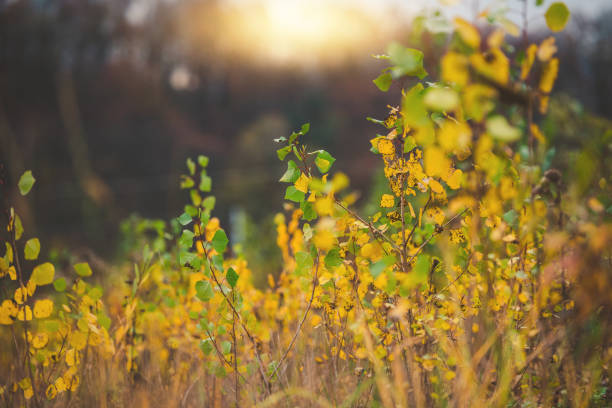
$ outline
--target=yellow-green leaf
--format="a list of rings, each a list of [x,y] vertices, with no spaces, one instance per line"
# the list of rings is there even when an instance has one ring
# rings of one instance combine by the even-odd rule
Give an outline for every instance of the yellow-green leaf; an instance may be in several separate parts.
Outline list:
[[[570,12],[565,3],[561,2],[555,2],[550,5],[545,15],[546,22],[551,31],[558,32],[564,29],[568,21],[570,16]]]
[[[79,263],[74,265],[74,268],[77,274],[78,275],[82,277],[87,277],[92,275],[92,271],[88,263],[84,262],[85,263]]]
[[[26,242],[24,250],[24,255],[26,260],[33,260],[37,259],[40,251],[40,243],[38,238],[32,238]]]
[[[29,170],[28,170],[23,173],[18,182],[18,187],[22,196],[24,196],[28,194],[35,182],[36,181],[32,174],[33,173]]]
[[[32,273],[31,279],[36,285],[40,286],[49,284],[53,282],[54,275],[55,271],[54,265],[48,262],[42,264],[35,267]]]

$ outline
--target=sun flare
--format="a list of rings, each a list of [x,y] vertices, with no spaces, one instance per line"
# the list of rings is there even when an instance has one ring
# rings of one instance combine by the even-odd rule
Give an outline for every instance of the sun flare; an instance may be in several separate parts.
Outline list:
[[[236,2],[225,3],[211,14],[210,10],[202,10],[198,13],[188,12],[183,17],[187,27],[191,27],[188,34],[191,41],[197,41],[206,49],[212,48],[223,51],[227,54],[271,64],[281,64],[314,65],[338,61],[364,50],[379,51],[378,46],[383,46],[394,30],[392,26],[384,23],[381,13],[368,13],[367,9],[346,3],[317,1],[266,0],[268,1]]]

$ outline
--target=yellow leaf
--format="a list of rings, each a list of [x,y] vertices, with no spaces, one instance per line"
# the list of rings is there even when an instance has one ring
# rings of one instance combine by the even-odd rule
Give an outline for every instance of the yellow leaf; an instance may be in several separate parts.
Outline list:
[[[437,194],[444,192],[444,189],[442,185],[436,180],[432,178],[432,179],[429,180],[428,184],[430,188],[434,193],[439,193]]]
[[[78,364],[79,362],[79,353],[74,348],[70,348],[72,349],[67,350],[65,357],[66,364],[70,367],[72,367]],[[56,384],[61,393],[61,391],[64,391],[60,388],[66,388],[61,386],[64,384]]]
[[[29,297],[30,296],[31,297],[35,292],[36,288],[36,284],[31,278],[26,285],[26,289]]]
[[[70,337],[70,345],[76,349],[79,350],[83,349],[86,345],[87,341],[87,334],[80,331],[73,331]]]
[[[32,319],[32,311],[30,307],[31,306],[26,305],[21,307],[20,307],[17,314],[17,319],[21,321],[31,321]]]
[[[444,82],[456,84],[460,86],[465,86],[469,79],[469,74],[468,67],[469,61],[467,57],[461,54],[454,52],[448,52],[443,57],[441,62],[442,78]]]
[[[303,173],[302,172],[300,176],[298,179],[295,183],[295,188],[300,191],[306,194],[308,190],[308,186],[310,182],[310,178],[308,177]]]
[[[378,140],[378,150],[381,154],[386,155],[391,155],[395,154],[395,149],[393,144],[392,141],[385,138],[382,138]]]
[[[16,280],[17,278],[16,270],[14,266],[10,266],[8,270],[8,273],[11,280]]]
[[[536,53],[538,51],[538,47],[534,44],[532,44],[527,48],[525,57],[522,62],[521,67],[521,80],[525,80],[529,74],[534,62]]]
[[[412,205],[409,201],[408,203],[409,209],[411,217],[414,218],[416,217],[416,215]]]
[[[451,162],[446,156],[443,150],[436,146],[430,146],[425,150],[424,157],[425,171],[428,176],[435,176],[442,177],[449,173]]]
[[[14,299],[16,303],[21,305],[22,304],[26,301],[28,297],[27,293],[27,289],[23,287],[20,287],[15,290],[14,297]]]
[[[557,50],[555,42],[555,38],[551,36],[542,41],[537,51],[537,56],[539,60],[544,62],[548,61],[553,57]]]
[[[395,203],[394,200],[394,196],[389,194],[383,194],[381,198],[380,206],[384,208],[391,208],[393,207]]]
[[[316,327],[320,325],[322,321],[322,318],[317,314],[313,314],[311,318],[311,323],[312,327]]]
[[[464,42],[473,49],[478,49],[480,46],[480,35],[478,31],[475,27],[465,20],[461,18],[457,17],[454,21],[456,30],[459,35]]]
[[[66,386],[63,377],[58,377],[54,383],[54,384],[58,392],[62,392],[66,391]]]
[[[447,153],[455,150],[463,150],[470,146],[472,136],[471,129],[465,122],[457,122],[453,120],[445,120],[443,123],[438,132],[438,141],[440,145]]]
[[[31,343],[32,345],[35,349],[40,349],[44,347],[48,342],[48,337],[47,333],[41,332],[36,334],[32,337]]]
[[[316,247],[324,251],[330,250],[334,245],[336,241],[335,237],[332,231],[328,229],[321,229],[316,231],[313,241]]]
[[[39,300],[35,302],[34,307],[34,316],[40,319],[45,318],[50,316],[53,310],[53,302],[49,299],[42,299],[44,300]]]
[[[450,188],[454,190],[460,188],[462,177],[463,172],[459,169],[455,169],[450,177],[447,178],[446,182],[449,187]]]
[[[51,400],[55,398],[57,394],[57,388],[55,387],[56,386],[52,384],[48,386],[45,393],[48,400]]]
[[[479,331],[479,327],[478,323],[473,323],[472,326],[472,332],[474,333],[478,333]]]
[[[557,58],[552,58],[545,66],[542,75],[540,79],[539,87],[540,91],[546,93],[550,93],[552,89],[558,73],[559,61]]]
[[[502,29],[496,29],[487,39],[487,45],[491,48],[500,48],[503,44],[504,39],[505,35],[505,31]]]
[[[533,135],[538,141],[540,143],[545,144],[546,140],[545,136],[543,134],[539,128],[536,124],[531,124],[530,128]]]
[[[546,113],[548,109],[549,99],[550,99],[549,96],[541,96],[540,99],[539,110],[541,114],[545,114]]]
[[[489,50],[487,53],[481,53],[473,54],[470,58],[473,67],[482,75],[502,85],[508,84],[510,68],[508,59],[499,48]]]
[[[14,303],[9,299],[5,299],[0,307],[0,324],[9,325],[13,323],[12,317],[16,317],[18,310]]]
[[[315,204],[315,209],[319,215],[323,216],[324,215],[332,215],[333,213],[333,203],[331,197],[327,196],[328,197],[321,198],[316,200],[314,206]]]

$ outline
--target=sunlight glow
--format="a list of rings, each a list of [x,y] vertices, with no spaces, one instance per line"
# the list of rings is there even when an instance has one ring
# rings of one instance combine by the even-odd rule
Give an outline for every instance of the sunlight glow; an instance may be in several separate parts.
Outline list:
[[[208,10],[197,13],[190,12],[182,17],[188,21],[185,27],[192,27],[185,34],[190,36],[192,41],[198,38],[203,48],[221,50],[230,55],[275,65],[295,65],[308,66],[332,63],[354,55],[364,56],[364,52],[380,52],[402,21],[396,21],[392,24],[386,23],[381,13],[369,12],[368,8],[353,3],[328,1],[264,0],[266,1],[235,1],[224,3],[213,14]]]

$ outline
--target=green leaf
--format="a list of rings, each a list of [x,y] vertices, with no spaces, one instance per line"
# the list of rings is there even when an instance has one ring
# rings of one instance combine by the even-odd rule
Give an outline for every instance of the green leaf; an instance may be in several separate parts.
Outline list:
[[[287,155],[291,152],[291,148],[290,146],[286,146],[282,148],[277,150],[277,155],[279,159],[279,160],[283,161]]]
[[[24,196],[28,194],[35,182],[36,181],[32,174],[31,170],[26,170],[21,176],[18,182],[18,187],[22,196]]]
[[[102,298],[103,292],[102,288],[98,286],[95,287],[88,291],[88,296],[95,302]]]
[[[301,251],[296,253],[295,257],[297,266],[296,265],[295,274],[298,276],[302,276],[307,275],[309,270],[313,267],[314,262],[311,253]]]
[[[329,269],[340,266],[342,263],[342,259],[340,255],[339,249],[335,248],[334,248],[329,251],[325,257],[324,262],[325,262],[325,266]]]
[[[385,126],[385,122],[382,120],[381,120],[374,118],[370,117],[366,117],[366,120],[370,122],[375,123],[375,124]]]
[[[327,173],[336,159],[327,152],[323,150],[317,154],[317,155],[315,159],[315,163],[317,167],[321,173]]]
[[[486,120],[486,124],[487,132],[494,138],[506,142],[512,142],[518,140],[521,136],[521,131],[517,128],[509,124],[507,120],[504,116],[500,115],[496,115]]]
[[[305,221],[309,221],[313,220],[317,218],[317,214],[315,210],[314,211],[314,207],[313,203],[306,201],[302,201],[300,204],[300,208],[301,208],[303,212],[303,216],[302,217]]]
[[[186,213],[182,213],[178,218],[179,223],[184,226],[187,225],[192,222],[192,216]]]
[[[410,48],[407,48],[398,43],[395,42],[390,44],[387,52],[393,65],[391,72],[394,78],[398,78],[405,75],[419,77],[417,78],[422,79],[428,74],[423,67],[423,60],[424,56],[422,52],[418,50]]]
[[[384,257],[380,260],[372,264],[370,268],[370,271],[373,277],[376,278],[389,266],[393,265],[396,261],[395,257],[391,255],[389,255]]]
[[[194,180],[190,177],[183,175],[181,177],[182,179],[180,183],[180,187],[181,189],[185,189],[192,188],[195,184]]]
[[[107,330],[109,330],[111,324],[111,320],[105,313],[101,312],[100,311],[97,315],[97,320],[99,324]]]
[[[427,282],[427,279],[429,274],[430,260],[428,255],[422,255],[418,257],[413,270],[412,273],[415,275],[417,283],[423,283]]]
[[[214,349],[214,345],[213,347],[212,342],[210,339],[205,339],[200,342],[199,346],[202,351],[205,355],[209,355]]]
[[[208,210],[211,211],[214,209],[216,201],[216,198],[213,196],[207,196],[202,202],[202,206]]]
[[[67,284],[64,278],[62,277],[63,278],[59,278],[54,281],[53,280],[53,285],[56,291],[59,292],[64,292],[67,286]]]
[[[430,87],[426,92],[423,100],[425,105],[431,110],[441,112],[454,110],[459,104],[459,95],[452,88]]]
[[[27,241],[25,245],[24,251],[24,255],[26,260],[33,260],[37,259],[40,251],[40,243],[38,238],[32,238]]]
[[[301,191],[297,190],[295,186],[291,185],[286,190],[285,196],[284,198],[291,201],[296,202],[302,202],[305,198],[305,193]]]
[[[200,300],[205,302],[209,300],[213,297],[214,293],[213,289],[211,285],[208,281],[200,280],[202,281],[197,281],[195,287],[196,291],[196,295]]]
[[[185,214],[183,214],[179,217],[186,217],[186,215],[188,215],[192,218],[196,217],[198,214],[198,209],[192,205],[189,205],[189,204],[184,207],[185,211]],[[187,224],[191,221],[192,220],[188,221],[187,220]],[[183,219],[186,220],[186,218]],[[186,225],[186,224],[182,224],[185,225]]]
[[[225,250],[229,241],[225,232],[223,229],[218,229],[220,230],[217,230],[211,242],[214,249],[220,254],[222,254]]]
[[[231,351],[231,346],[232,346],[231,342],[226,340],[226,341],[221,342],[221,348],[222,354],[226,355],[230,353]]]
[[[179,254],[179,261],[182,266],[184,266],[188,264],[190,264],[197,258],[197,254],[184,250],[186,251],[181,251]]]
[[[239,278],[239,276],[234,269],[230,267],[227,272],[226,275],[226,279],[232,288],[234,288]]]
[[[182,246],[187,248],[191,248],[193,244],[194,233],[192,231],[188,230],[183,230],[181,236],[179,240],[179,244]]]
[[[199,190],[203,192],[208,192],[211,190],[211,186],[212,182],[211,178],[207,175],[205,170],[202,170],[201,177],[200,185],[199,186]]]
[[[289,160],[288,163],[288,168],[279,181],[289,183],[293,183],[298,179],[300,175],[300,171],[297,165],[293,160]]]
[[[18,240],[20,239],[24,231],[21,219],[19,215],[15,214],[14,223],[15,239]]]
[[[207,156],[203,155],[199,155],[198,158],[198,162],[200,166],[206,168],[209,163],[209,159]]]
[[[87,277],[92,275],[92,271],[88,263],[84,262],[85,263],[78,263],[74,265],[74,268],[77,274],[78,275],[82,277]]]
[[[189,170],[190,175],[194,175],[195,174],[196,166],[195,162],[190,158],[189,157],[186,161],[186,164]]]
[[[52,283],[53,281],[55,270],[54,265],[48,262],[42,264],[35,267],[32,273],[31,280],[38,286],[46,285]]]
[[[212,256],[212,264],[215,269],[221,271],[224,269],[223,266],[223,256],[219,254]]]
[[[545,14],[546,22],[550,30],[554,32],[558,32],[564,29],[568,22],[570,16],[570,12],[565,3],[561,2],[555,2],[550,5]]]
[[[300,133],[304,135],[308,133],[310,129],[310,123],[306,123],[301,126],[301,128]]]
[[[392,78],[391,74],[387,73],[383,73],[373,80],[374,83],[381,91],[386,92],[388,91],[390,87],[392,82]]]

